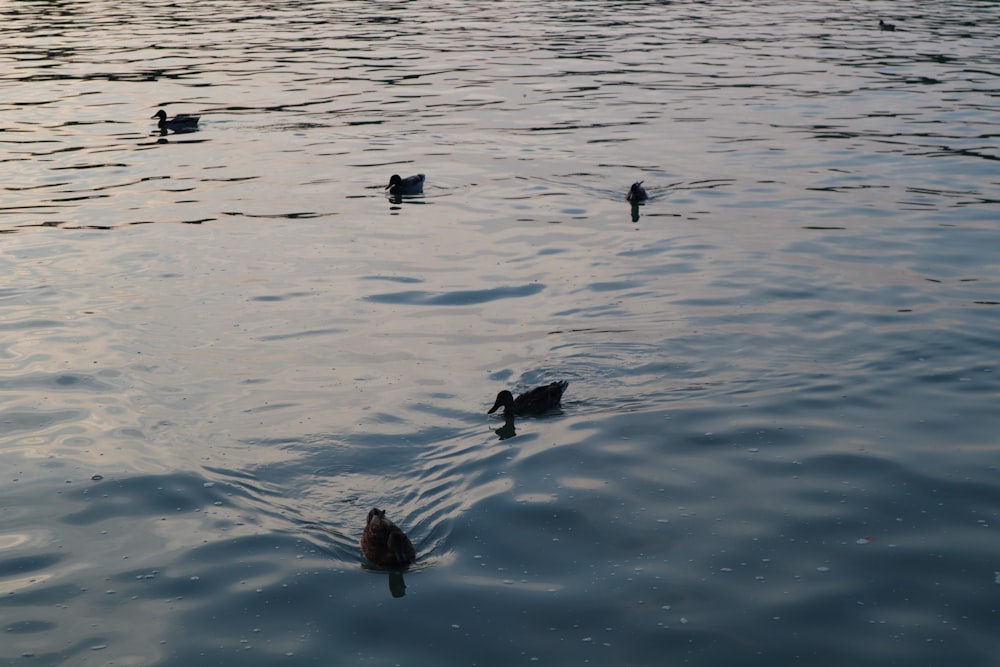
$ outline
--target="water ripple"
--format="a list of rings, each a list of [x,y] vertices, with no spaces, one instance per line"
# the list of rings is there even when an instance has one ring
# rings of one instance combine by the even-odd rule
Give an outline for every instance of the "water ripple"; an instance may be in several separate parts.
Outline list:
[[[366,300],[379,303],[419,305],[434,305],[459,306],[472,305],[513,298],[520,298],[535,295],[546,289],[544,284],[529,284],[512,287],[501,287],[479,290],[461,290],[439,293],[417,290],[365,296]]]

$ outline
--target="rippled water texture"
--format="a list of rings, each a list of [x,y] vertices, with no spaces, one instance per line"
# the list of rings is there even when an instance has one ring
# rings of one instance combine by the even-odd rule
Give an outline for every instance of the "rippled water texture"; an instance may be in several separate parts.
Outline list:
[[[998,325],[1000,4],[993,2],[404,2],[202,2],[4,2],[0,60],[0,467],[0,664],[50,665],[656,665],[993,665],[999,652]],[[368,566],[357,544],[370,507],[382,507],[413,539],[418,561],[402,575]],[[569,380],[563,407],[539,418],[486,418],[497,391]],[[159,133],[150,117],[159,108],[203,116],[197,131]],[[423,195],[387,198],[389,175],[428,174]],[[651,199],[634,207],[624,200],[630,182],[643,180]]]

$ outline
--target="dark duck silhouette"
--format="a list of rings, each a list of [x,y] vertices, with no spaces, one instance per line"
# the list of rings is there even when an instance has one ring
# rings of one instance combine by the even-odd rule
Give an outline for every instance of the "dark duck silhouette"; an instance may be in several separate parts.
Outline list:
[[[492,414],[500,408],[504,409],[503,413],[506,418],[517,416],[537,415],[552,409],[559,407],[563,393],[568,385],[568,381],[560,381],[532,389],[515,398],[510,391],[504,390],[498,393],[495,403],[487,414]]]
[[[628,201],[635,203],[646,201],[648,198],[648,194],[642,186],[643,181],[639,181],[632,184],[626,197]]]
[[[404,568],[415,560],[415,552],[412,543],[402,530],[390,520],[385,517],[386,511],[374,508],[369,512],[361,541],[362,552],[367,559],[377,566],[393,569]]]
[[[151,118],[158,118],[158,126],[161,131],[173,130],[174,131],[192,131],[196,129],[201,115],[179,114],[169,119],[164,109],[160,109]]]
[[[879,26],[880,30],[887,31],[895,31],[897,27],[893,24],[887,23],[880,19],[879,22]]]
[[[389,194],[396,195],[413,195],[422,193],[425,179],[425,174],[418,174],[402,178],[397,173],[391,176],[389,183],[386,187]]]

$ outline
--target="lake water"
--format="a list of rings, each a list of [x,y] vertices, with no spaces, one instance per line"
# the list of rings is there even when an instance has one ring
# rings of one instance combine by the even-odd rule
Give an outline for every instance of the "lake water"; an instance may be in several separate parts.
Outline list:
[[[537,2],[147,2],[4,2],[0,81],[0,665],[221,665],[719,665],[993,665],[1000,650],[1000,223],[1000,2]],[[412,537],[419,559],[402,575],[367,566],[357,546],[369,508],[383,507]],[[562,409],[509,425],[486,414],[497,392],[568,379]],[[159,134],[149,118],[162,104],[169,113],[202,113],[198,132]],[[427,173],[425,194],[393,201],[383,191],[390,174]],[[633,209],[624,194],[639,179],[652,197]]]

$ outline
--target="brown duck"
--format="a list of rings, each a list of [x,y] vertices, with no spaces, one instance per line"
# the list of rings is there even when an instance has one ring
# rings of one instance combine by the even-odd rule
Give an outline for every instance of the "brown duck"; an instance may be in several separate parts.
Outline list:
[[[396,569],[405,567],[415,560],[415,551],[411,542],[404,532],[390,520],[385,517],[386,512],[377,508],[372,508],[369,513],[361,541],[361,545],[364,556],[374,564],[385,568]]]
[[[505,417],[535,415],[540,414],[552,409],[559,407],[563,393],[568,385],[568,381],[560,381],[532,389],[515,398],[510,391],[504,390],[498,393],[495,403],[487,414],[491,414],[503,407]]]
[[[201,115],[179,114],[169,119],[164,109],[160,109],[152,117],[158,120],[158,128],[162,131],[172,130],[178,132],[192,131],[196,130]]]
[[[643,181],[639,181],[632,184],[626,197],[627,200],[634,203],[644,202],[649,198],[647,192],[642,186]]]

